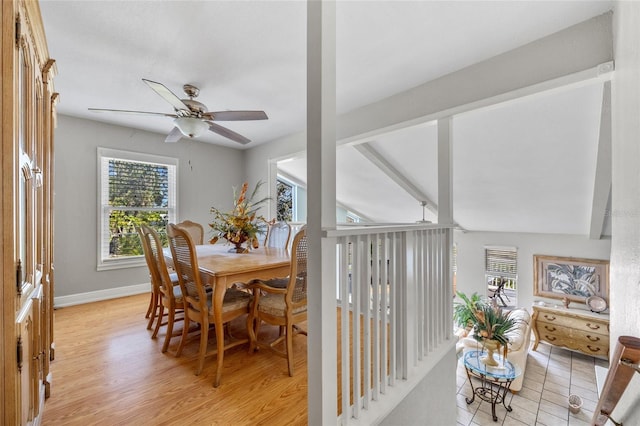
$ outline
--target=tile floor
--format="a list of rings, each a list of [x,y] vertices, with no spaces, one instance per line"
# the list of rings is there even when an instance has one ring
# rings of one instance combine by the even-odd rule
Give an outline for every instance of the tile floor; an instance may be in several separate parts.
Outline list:
[[[524,426],[589,426],[598,399],[595,370],[596,365],[608,367],[607,361],[591,357],[578,353],[540,343],[535,352],[530,349],[522,389],[515,395],[507,393],[507,405],[511,405],[513,411],[509,412],[501,405],[495,407],[498,421],[494,422],[491,416],[491,405],[476,398],[471,405],[466,404],[465,397],[472,396],[466,373],[461,361],[459,361],[457,371],[457,424],[465,426],[513,425]],[[575,415],[568,410],[568,397],[572,393],[582,397],[583,405],[580,411]]]

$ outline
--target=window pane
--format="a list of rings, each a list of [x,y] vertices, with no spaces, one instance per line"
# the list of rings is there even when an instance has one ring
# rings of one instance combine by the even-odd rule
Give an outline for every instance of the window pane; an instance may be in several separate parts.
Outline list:
[[[114,206],[149,207],[168,207],[168,167],[164,165],[110,159],[109,164],[109,205]]]
[[[293,189],[292,185],[290,185],[278,179],[276,183],[277,197],[277,221],[285,221],[289,222],[292,221],[293,213]]]
[[[157,231],[164,245],[167,243],[166,229],[168,222],[168,211],[111,210],[109,217],[109,232],[110,236],[109,249],[109,257],[134,256],[140,256],[144,254],[139,236],[134,227],[144,223],[149,225]]]

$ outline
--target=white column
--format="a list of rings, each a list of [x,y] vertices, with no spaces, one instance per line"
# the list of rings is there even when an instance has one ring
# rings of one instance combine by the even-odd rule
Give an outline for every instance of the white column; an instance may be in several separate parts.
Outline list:
[[[453,224],[453,195],[452,180],[453,168],[452,163],[453,159],[452,150],[453,145],[452,140],[453,136],[452,127],[452,117],[450,116],[437,120],[438,132],[438,224]]]
[[[335,294],[336,278],[336,238],[323,238],[323,229],[335,229],[336,223],[335,175],[336,149],[335,52],[335,1],[309,0],[307,6],[307,173],[308,191],[307,210],[309,303],[308,308],[308,423],[312,425],[324,425],[335,424],[337,415],[336,302]]]

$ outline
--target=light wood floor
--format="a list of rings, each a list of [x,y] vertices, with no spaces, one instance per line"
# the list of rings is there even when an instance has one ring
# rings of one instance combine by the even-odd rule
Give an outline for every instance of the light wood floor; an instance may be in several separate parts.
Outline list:
[[[289,378],[285,359],[263,350],[253,354],[247,354],[247,347],[243,345],[226,352],[221,384],[217,389],[212,386],[215,370],[214,357],[208,358],[201,376],[194,376],[198,341],[190,342],[179,359],[172,355],[180,338],[174,338],[167,354],[160,353],[164,336],[162,328],[157,339],[150,339],[151,331],[146,329],[147,321],[144,317],[148,304],[148,294],[64,308],[55,311],[55,359],[50,367],[53,377],[50,397],[45,403],[43,425],[234,425],[301,425],[307,422],[307,393],[306,336],[299,335],[294,338],[295,376]],[[245,335],[243,320],[231,325],[235,335]],[[277,333],[277,329],[264,325],[260,332]]]

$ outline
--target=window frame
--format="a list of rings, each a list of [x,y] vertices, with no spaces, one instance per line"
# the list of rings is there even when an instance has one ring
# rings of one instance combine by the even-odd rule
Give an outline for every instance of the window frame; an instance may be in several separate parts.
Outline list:
[[[518,252],[517,247],[511,246],[485,246],[484,260],[485,282],[489,285],[490,277],[498,277],[505,278],[510,281],[514,285],[509,285],[504,288],[517,289],[518,275]],[[490,252],[513,252],[513,264],[515,268],[515,273],[495,270],[490,270],[488,267],[490,256]]]
[[[144,255],[132,256],[117,258],[109,258],[108,248],[109,244],[109,212],[113,209],[109,204],[109,187],[108,164],[111,159],[122,161],[136,162],[166,166],[168,170],[168,222],[176,222],[178,215],[177,202],[178,180],[178,159],[174,158],[138,152],[98,147],[97,152],[97,253],[97,271],[110,270],[146,266]]]

